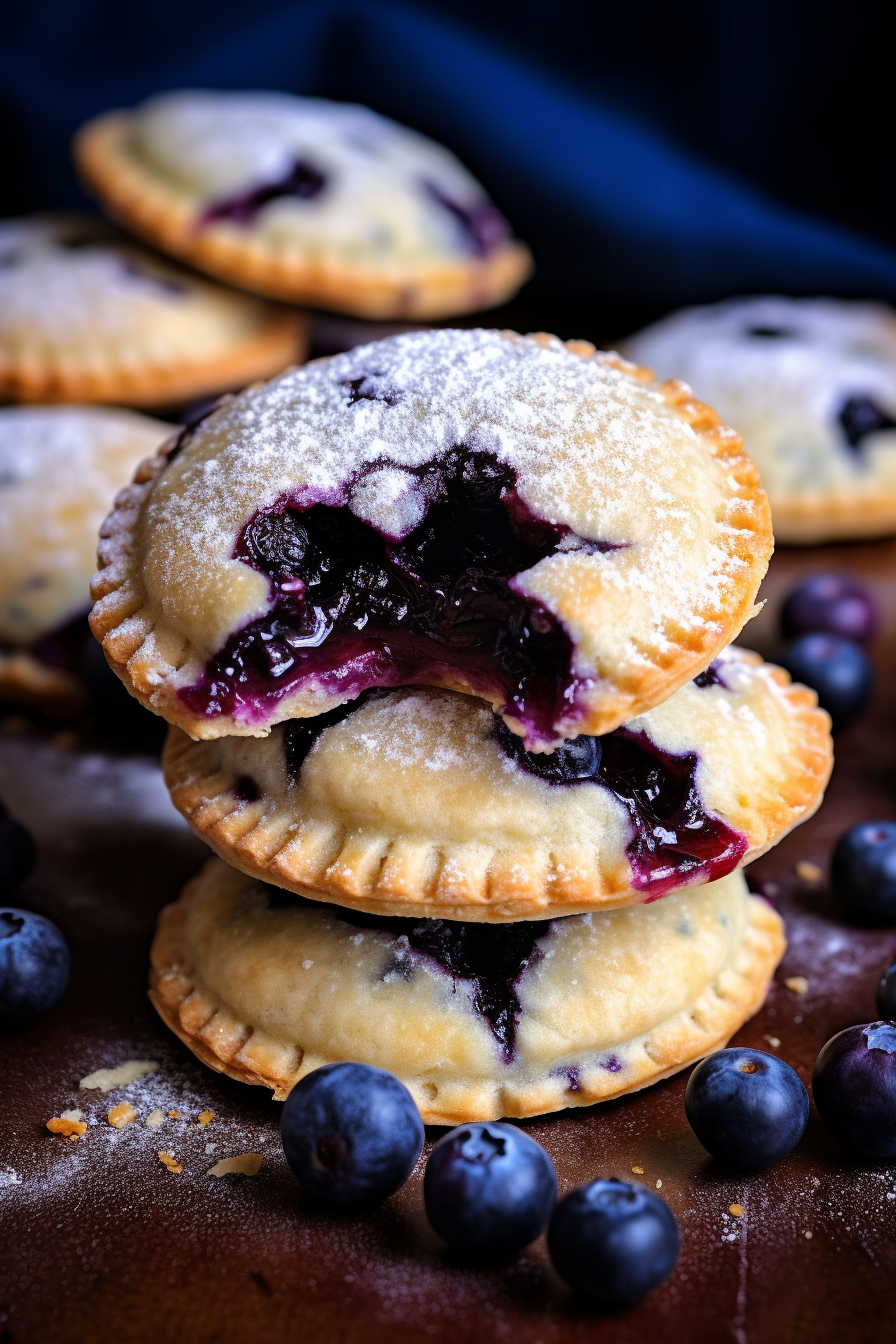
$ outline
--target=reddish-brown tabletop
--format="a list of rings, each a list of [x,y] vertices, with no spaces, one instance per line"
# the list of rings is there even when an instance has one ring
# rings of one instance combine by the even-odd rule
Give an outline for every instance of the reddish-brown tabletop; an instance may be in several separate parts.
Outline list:
[[[41,1022],[0,1039],[0,1341],[151,1341],[373,1344],[378,1341],[512,1342],[681,1340],[768,1344],[883,1340],[891,1335],[896,1274],[896,1169],[853,1161],[827,1134],[814,1112],[797,1151],[772,1170],[745,1179],[716,1169],[693,1136],[683,1113],[684,1076],[617,1103],[553,1116],[526,1126],[553,1156],[562,1190],[601,1174],[636,1178],[659,1190],[682,1225],[682,1258],[669,1280],[635,1309],[601,1316],[575,1301],[552,1272],[542,1240],[505,1265],[468,1263],[446,1249],[428,1228],[422,1208],[420,1167],[402,1191],[373,1213],[332,1215],[310,1205],[287,1169],[278,1143],[278,1108],[264,1092],[222,1079],[199,1064],[158,1022],[145,995],[147,949],[156,913],[200,863],[204,850],[173,813],[152,757],[122,753],[88,736],[75,740],[5,720],[0,738],[0,794],[37,836],[41,858],[21,901],[55,919],[71,941],[73,982],[62,1003]],[[874,647],[879,684],[873,710],[838,738],[835,775],[822,811],[755,867],[763,879],[777,884],[791,944],[765,1007],[737,1040],[781,1054],[808,1082],[816,1052],[832,1032],[872,1017],[878,972],[896,955],[896,931],[863,931],[844,922],[821,881],[801,879],[794,865],[806,860],[826,871],[832,843],[848,825],[896,812],[896,543],[879,543],[777,555],[764,590],[770,605],[740,641],[774,654],[779,596],[801,575],[820,568],[846,568],[870,582],[885,612],[885,626]],[[78,1081],[93,1070],[129,1059],[155,1059],[159,1070],[124,1091],[79,1091]],[[47,1133],[45,1121],[73,1107],[97,1119],[77,1142]],[[212,1177],[207,1171],[221,1158],[249,1152],[264,1156],[259,1175]],[[104,1118],[125,1097],[138,1109],[139,1121],[117,1131]],[[158,1152],[172,1152],[183,1171],[170,1172]],[[143,1123],[154,1108],[165,1116],[157,1130]]]

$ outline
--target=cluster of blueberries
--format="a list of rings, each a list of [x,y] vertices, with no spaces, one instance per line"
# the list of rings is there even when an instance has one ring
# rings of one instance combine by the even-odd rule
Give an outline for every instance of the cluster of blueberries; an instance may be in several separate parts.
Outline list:
[[[547,1231],[548,1249],[557,1272],[579,1294],[606,1307],[635,1303],[670,1273],[679,1254],[680,1238],[675,1217],[663,1201],[639,1183],[599,1178],[557,1199],[557,1178],[549,1155],[515,1124],[477,1122],[460,1126],[442,1137],[431,1151],[424,1173],[424,1204],[433,1229],[449,1244],[471,1254],[509,1255]],[[422,1152],[425,1130],[409,1090],[389,1072],[364,1064],[345,1061],[315,1070],[297,1083],[283,1107],[281,1133],[286,1159],[310,1195],[338,1204],[369,1204],[393,1194],[408,1179]],[[758,1170],[783,1158],[801,1139],[809,1114],[809,1093],[793,1068],[776,1056],[752,1049],[728,1048],[708,1057],[692,1071],[685,1094],[685,1113],[698,1139],[715,1159],[738,1170]],[[872,692],[872,670],[863,647],[877,628],[877,614],[870,595],[850,576],[818,573],[792,592],[783,608],[783,628],[790,641],[782,660],[793,677],[813,687],[838,728],[864,709]],[[877,1005],[881,1021],[842,1030],[821,1049],[813,1071],[812,1090],[818,1112],[834,1135],[853,1151],[875,1159],[896,1159],[896,963],[880,978]],[[69,951],[60,930],[39,914],[0,906],[0,1020],[24,1021],[48,1010],[62,996],[69,978]],[[852,917],[883,924],[896,924],[896,822],[864,822],[841,837],[833,856],[831,879],[835,894]],[[0,903],[13,897],[30,873],[36,856],[32,837],[0,802]]]
[[[873,673],[865,648],[878,629],[878,615],[874,601],[866,589],[850,575],[823,571],[812,576],[790,593],[781,610],[782,631],[787,641],[780,661],[794,678],[817,691],[820,705],[830,713],[835,730],[845,727],[867,706],[873,691]]]

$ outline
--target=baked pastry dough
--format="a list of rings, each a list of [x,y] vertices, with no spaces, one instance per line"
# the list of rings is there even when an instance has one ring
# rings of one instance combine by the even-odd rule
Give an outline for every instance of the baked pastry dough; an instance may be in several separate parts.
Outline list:
[[[732,433],[680,383],[650,385],[646,372],[584,344],[482,330],[444,330],[396,336],[309,365],[231,400],[139,473],[104,526],[92,624],[114,669],[140,701],[196,737],[263,736],[276,721],[320,714],[372,687],[423,682],[471,692],[489,699],[532,749],[581,733],[603,733],[658,703],[709,664],[748,619],[772,548],[769,511],[755,468]]]
[[[776,538],[786,543],[814,543],[896,533],[896,314],[882,305],[819,299],[759,297],[681,311],[634,336],[623,347],[628,356],[653,366],[661,376],[678,376],[687,380],[737,428],[758,466],[772,506]]]
[[[89,585],[95,566],[97,530],[117,489],[129,479],[137,464],[170,436],[173,426],[134,412],[69,406],[63,407],[0,407],[0,700],[75,708],[83,693],[69,666],[67,631],[78,622],[77,636],[89,635],[85,617],[90,606]]]
[[[698,680],[614,734],[598,740],[581,737],[551,756],[528,754],[481,700],[451,692],[422,689],[374,693],[349,712],[281,725],[266,739],[226,738],[196,743],[177,728],[170,731],[162,762],[172,799],[199,835],[233,866],[299,894],[372,912],[475,921],[530,920],[651,900],[673,889],[721,876],[765,851],[818,807],[832,764],[830,721],[812,692],[754,654],[731,648]]]
[[[206,1064],[239,1080],[269,1087],[281,1100],[301,1076],[322,1065],[349,1058],[389,1069],[408,1086],[427,1123],[446,1124],[505,1116],[521,1117],[601,1101],[645,1087],[721,1047],[761,1005],[785,946],[781,919],[765,901],[749,895],[740,872],[645,907],[507,927],[448,925],[442,921],[382,921],[287,897],[213,860],[161,916],[152,951],[152,1000],[164,1020]]]
[[[304,356],[307,322],[302,315],[229,291],[159,259],[97,221],[76,216],[39,216],[0,223],[0,397],[14,401],[109,402],[139,406],[169,405],[223,391],[276,373]]]
[[[229,282],[271,297],[344,311],[365,317],[433,319],[486,308],[511,296],[532,269],[528,248],[511,238],[508,226],[474,179],[445,148],[363,107],[277,93],[194,92],[163,93],[134,110],[108,113],[86,124],[75,141],[75,157],[85,182],[114,216],[158,246]]]

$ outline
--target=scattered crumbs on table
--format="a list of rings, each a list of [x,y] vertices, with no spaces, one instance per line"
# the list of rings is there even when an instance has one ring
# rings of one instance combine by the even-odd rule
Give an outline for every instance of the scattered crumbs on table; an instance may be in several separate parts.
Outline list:
[[[173,1173],[179,1173],[183,1170],[182,1165],[178,1162],[173,1154],[164,1151],[158,1153],[159,1160],[166,1169]]]
[[[772,1035],[765,1035],[763,1038],[769,1046],[775,1049],[779,1048],[781,1043],[779,1037]]]
[[[147,1075],[158,1071],[159,1065],[155,1060],[128,1060],[116,1066],[99,1069],[80,1080],[79,1089],[97,1089],[104,1092],[110,1091],[118,1087],[126,1086]]]
[[[150,1112],[145,1121],[145,1125],[151,1129],[158,1129],[163,1123],[165,1118],[163,1112],[157,1108]]]
[[[733,1203],[728,1206],[728,1213],[734,1217],[739,1218],[744,1215],[744,1207],[738,1203]]]
[[[46,1122],[46,1127],[51,1133],[60,1134],[71,1139],[77,1139],[85,1134],[87,1129],[87,1122],[80,1120],[66,1119],[62,1117],[54,1117]]]
[[[215,1112],[207,1109],[201,1112],[198,1117],[198,1124],[203,1127],[208,1125],[215,1117]]]
[[[170,1109],[168,1112],[168,1117],[172,1119],[179,1119],[180,1115],[179,1111],[175,1109]]]
[[[805,1230],[803,1236],[808,1240],[812,1240],[813,1233],[809,1230]]]
[[[642,1165],[632,1164],[631,1170],[633,1174],[642,1175],[644,1174],[644,1169]]]
[[[794,993],[801,995],[806,993],[809,987],[809,982],[807,978],[803,976],[787,977],[784,981],[785,986]]]
[[[656,1188],[658,1189],[662,1188],[663,1183],[661,1179],[657,1179],[656,1182]]]
[[[246,1153],[229,1158],[223,1159],[207,1171],[210,1176],[221,1177],[230,1174],[238,1174],[246,1176],[255,1176],[260,1169],[263,1159],[261,1154]]]
[[[138,1112],[129,1102],[122,1102],[110,1109],[107,1116],[108,1123],[116,1129],[120,1129],[131,1123],[137,1119]]]
[[[805,860],[801,860],[796,863],[795,868],[796,875],[804,882],[817,882],[821,880],[823,876],[823,870],[819,865],[813,862]]]
[[[216,1149],[217,1145],[215,1142],[209,1142],[205,1144],[205,1153],[210,1154]]]

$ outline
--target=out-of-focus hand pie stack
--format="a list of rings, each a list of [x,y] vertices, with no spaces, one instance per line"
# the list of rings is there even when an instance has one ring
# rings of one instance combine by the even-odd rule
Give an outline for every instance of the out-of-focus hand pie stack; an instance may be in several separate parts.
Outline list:
[[[504,332],[449,330],[396,336],[290,372],[221,405],[140,468],[104,525],[91,621],[111,665],[135,696],[171,723],[164,768],[174,803],[218,854],[162,915],[152,954],[152,998],[166,1022],[211,1066],[284,1096],[301,1075],[327,1061],[351,1058],[387,1067],[408,1085],[428,1122],[531,1115],[636,1090],[721,1046],[759,1006],[785,946],[780,918],[748,890],[739,869],[816,809],[831,767],[830,723],[809,691],[731,643],[749,617],[773,546],[767,500],[739,439],[681,383],[655,384],[645,370],[586,345]]]

